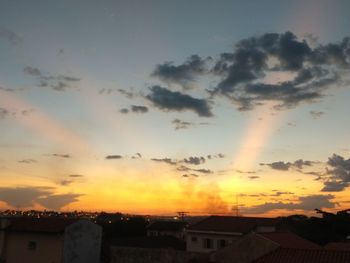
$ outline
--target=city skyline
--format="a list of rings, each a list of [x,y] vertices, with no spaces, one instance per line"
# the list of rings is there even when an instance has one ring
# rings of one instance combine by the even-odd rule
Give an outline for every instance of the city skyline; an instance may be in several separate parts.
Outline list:
[[[349,111],[350,87],[350,60],[349,3],[345,1],[217,1],[88,1],[59,1],[50,3],[39,1],[3,1],[0,13],[0,208],[111,211],[140,214],[174,214],[178,211],[187,211],[191,214],[232,214],[237,204],[242,215],[273,216],[301,213],[313,215],[315,208],[336,211],[348,208],[350,200],[348,189],[350,181]]]

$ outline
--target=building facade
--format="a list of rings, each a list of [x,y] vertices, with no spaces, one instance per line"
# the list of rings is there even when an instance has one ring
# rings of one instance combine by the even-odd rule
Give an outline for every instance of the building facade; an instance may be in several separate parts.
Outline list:
[[[14,218],[10,219],[2,219],[2,227],[0,231],[0,262],[13,263],[99,263],[102,231],[101,227],[87,220],[76,220],[56,218],[43,218],[39,219],[29,218]]]
[[[228,216],[211,216],[189,227],[186,232],[186,241],[187,251],[192,252],[209,253],[224,248],[240,238],[245,234],[253,231],[261,233],[275,232],[278,219],[270,218],[237,217]]]

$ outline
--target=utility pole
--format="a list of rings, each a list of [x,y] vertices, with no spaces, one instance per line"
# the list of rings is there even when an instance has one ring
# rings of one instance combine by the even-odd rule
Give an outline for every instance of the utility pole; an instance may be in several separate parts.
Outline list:
[[[188,213],[189,212],[182,211],[177,212],[178,215],[182,222],[183,221],[184,221],[185,218]]]

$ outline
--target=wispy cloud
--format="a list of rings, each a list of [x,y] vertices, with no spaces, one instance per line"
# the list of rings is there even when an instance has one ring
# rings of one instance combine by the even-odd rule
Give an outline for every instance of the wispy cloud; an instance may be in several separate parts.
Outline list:
[[[24,73],[30,76],[36,77],[38,79],[39,83],[38,85],[41,87],[48,87],[54,89],[52,90],[60,91],[64,91],[69,88],[73,88],[74,86],[73,84],[80,81],[80,78],[74,77],[75,76],[59,75],[52,75],[48,73],[44,74],[42,71],[35,67],[30,66],[26,66],[23,70]]]
[[[6,29],[0,28],[0,39],[2,39],[6,40],[12,45],[17,45],[23,42],[23,40],[19,35],[12,31],[8,29]]]

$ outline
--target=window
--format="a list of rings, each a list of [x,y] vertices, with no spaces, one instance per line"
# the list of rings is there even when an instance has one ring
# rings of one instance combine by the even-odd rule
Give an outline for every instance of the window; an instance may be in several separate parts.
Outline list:
[[[32,251],[36,250],[37,244],[35,241],[29,241],[27,247],[28,250],[34,250]]]
[[[227,246],[227,240],[221,239],[217,241],[217,247],[219,248],[223,248]]]
[[[212,249],[213,247],[213,240],[209,238],[205,238],[207,239],[203,239],[203,247],[207,249]]]
[[[192,242],[195,243],[197,242],[198,238],[194,236],[192,236],[191,239]]]

